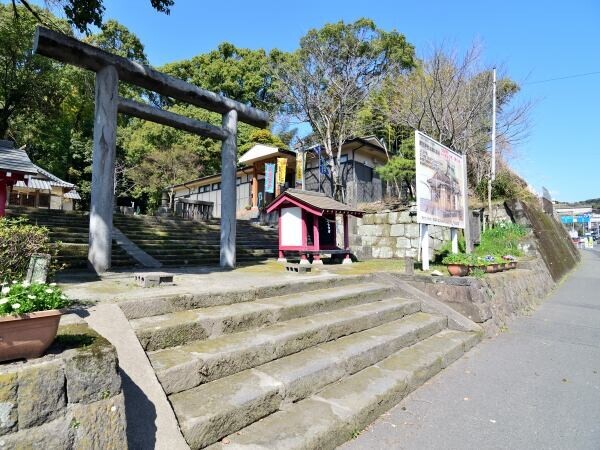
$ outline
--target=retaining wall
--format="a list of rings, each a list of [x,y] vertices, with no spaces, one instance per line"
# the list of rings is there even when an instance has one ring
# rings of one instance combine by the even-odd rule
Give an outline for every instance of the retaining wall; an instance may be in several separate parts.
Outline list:
[[[480,279],[469,277],[451,277],[447,276],[437,277],[416,275],[408,282],[413,286],[441,301],[483,327],[487,335],[492,335],[496,333],[506,325],[512,317],[532,311],[538,305],[542,303],[555,284],[543,261],[538,258],[528,261],[519,262],[519,268],[503,272],[488,274]]]
[[[362,217],[352,221],[350,229],[350,245],[354,254],[360,259],[387,258],[402,258],[406,256],[416,258],[419,247],[420,226],[416,222],[416,211],[414,207],[398,211],[385,211],[374,213],[366,213]],[[429,226],[430,254],[431,261],[435,256],[434,252],[440,250],[445,242],[450,240],[450,229],[445,227]]]
[[[56,341],[43,358],[0,364],[0,449],[127,449],[125,409],[115,349],[104,339],[84,325],[77,324],[60,327]]]

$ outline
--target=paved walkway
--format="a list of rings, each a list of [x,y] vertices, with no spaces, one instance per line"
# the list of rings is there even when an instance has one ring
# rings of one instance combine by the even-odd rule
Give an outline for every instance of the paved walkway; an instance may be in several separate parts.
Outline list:
[[[567,278],[541,307],[531,315],[514,320],[506,331],[494,339],[485,341],[460,360],[431,380],[378,420],[352,441],[342,446],[342,450],[365,449],[445,449],[600,449],[600,252],[585,250],[581,266]]]

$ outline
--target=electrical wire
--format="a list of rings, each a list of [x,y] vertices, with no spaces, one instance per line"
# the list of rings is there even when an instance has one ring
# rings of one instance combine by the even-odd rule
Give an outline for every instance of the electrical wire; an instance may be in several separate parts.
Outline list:
[[[547,79],[530,82],[522,83],[522,85],[526,85],[539,84],[548,82],[561,80],[580,77],[595,75],[600,74],[600,71],[595,71],[593,72],[584,73],[578,74],[568,75],[566,76]]]

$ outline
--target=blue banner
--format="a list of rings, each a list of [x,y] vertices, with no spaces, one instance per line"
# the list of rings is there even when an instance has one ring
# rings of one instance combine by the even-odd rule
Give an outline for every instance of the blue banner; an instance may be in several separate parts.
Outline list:
[[[319,156],[320,163],[320,167],[319,169],[321,174],[328,175],[329,173],[329,168],[327,164],[327,160],[326,159]]]
[[[275,190],[275,164],[269,163],[265,163],[265,192],[273,194]]]

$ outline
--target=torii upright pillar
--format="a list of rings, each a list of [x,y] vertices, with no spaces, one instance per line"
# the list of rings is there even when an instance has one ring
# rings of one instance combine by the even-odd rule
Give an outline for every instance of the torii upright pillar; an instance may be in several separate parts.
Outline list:
[[[89,233],[88,265],[99,274],[111,268],[113,214],[114,178],[114,165],[116,149],[116,141],[118,102],[118,73],[114,66],[105,66],[96,73],[95,94],[95,105],[92,164],[92,182]]]
[[[236,197],[237,147],[237,119],[238,115],[236,110],[231,110],[222,116],[222,124],[223,128],[228,134],[225,140],[222,141],[221,154],[222,167],[221,184],[221,216],[220,239],[220,266],[226,268],[234,268],[236,261],[236,209],[237,201]]]

